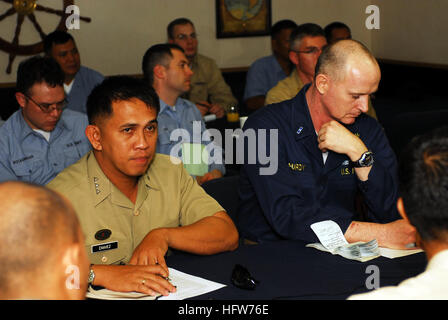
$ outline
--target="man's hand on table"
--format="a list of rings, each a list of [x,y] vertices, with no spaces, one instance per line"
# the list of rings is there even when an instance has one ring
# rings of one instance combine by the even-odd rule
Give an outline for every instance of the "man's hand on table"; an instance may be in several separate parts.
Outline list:
[[[93,269],[95,273],[95,279],[93,284],[97,286],[101,286],[113,291],[124,292],[139,292],[154,296],[154,295],[161,294],[165,296],[172,292],[176,292],[176,288],[166,280],[168,277],[168,272],[160,265],[147,266],[133,265],[93,265]]]

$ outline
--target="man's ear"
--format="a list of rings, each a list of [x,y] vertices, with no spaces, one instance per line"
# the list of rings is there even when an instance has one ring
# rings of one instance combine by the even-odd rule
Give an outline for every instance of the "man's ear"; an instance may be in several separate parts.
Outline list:
[[[328,90],[330,85],[330,78],[325,74],[318,74],[315,79],[315,85],[320,94],[324,94],[327,93]]]
[[[86,256],[79,251],[86,249],[78,243],[72,243],[66,247],[62,255],[61,260],[61,266],[63,270],[65,277],[64,283],[68,299],[83,299],[84,297],[87,286],[87,273],[86,275],[88,261],[81,258]]]
[[[16,92],[15,95],[17,101],[20,106],[21,107],[23,108],[24,107],[26,103],[26,99],[27,99],[24,94],[20,92]]]
[[[163,65],[157,64],[158,65],[154,66],[153,73],[153,78],[156,79],[165,79],[166,69]]]
[[[298,54],[293,51],[289,51],[289,54],[288,52],[289,59],[293,64],[297,66],[299,63],[299,61]]]
[[[101,137],[101,132],[98,126],[94,125],[88,125],[85,130],[85,133],[92,146],[94,150],[100,151],[102,150]]]
[[[400,196],[397,201],[397,208],[401,217],[407,222],[409,223],[409,220],[405,211],[404,206],[403,200]]]

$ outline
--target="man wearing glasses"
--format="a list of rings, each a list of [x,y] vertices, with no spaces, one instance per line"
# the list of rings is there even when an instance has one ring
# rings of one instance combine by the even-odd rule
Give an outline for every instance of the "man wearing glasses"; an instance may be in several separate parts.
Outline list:
[[[227,110],[233,105],[237,104],[236,98],[234,97],[230,88],[226,83],[219,69],[214,60],[198,53],[198,43],[197,36],[194,25],[189,19],[183,18],[177,18],[167,26],[168,42],[179,45],[184,51],[189,61],[189,67],[194,73],[191,79],[191,88],[185,98],[195,103],[202,115],[213,114],[218,118],[222,118]]]
[[[316,63],[321,53],[323,48],[327,43],[323,29],[318,25],[311,23],[307,23],[299,26],[293,30],[290,36],[290,44],[289,59],[295,67],[294,71],[286,78],[282,80],[268,92],[265,103],[266,105],[279,102],[293,98],[302,88],[306,84],[312,82],[314,75]]]
[[[66,167],[74,163],[92,148],[84,133],[88,123],[86,115],[68,109],[64,110],[66,102],[63,86],[64,80],[64,74],[58,63],[51,58],[36,56],[22,62],[19,66],[17,74],[16,97],[21,109],[15,112],[4,124],[0,129],[0,181],[15,180],[31,182],[38,184],[46,184]]]

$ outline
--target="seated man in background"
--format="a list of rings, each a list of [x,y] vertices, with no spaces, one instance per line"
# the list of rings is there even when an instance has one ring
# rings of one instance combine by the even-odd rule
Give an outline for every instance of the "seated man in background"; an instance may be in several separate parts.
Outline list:
[[[103,75],[96,71],[81,65],[80,60],[80,54],[73,38],[70,34],[64,31],[56,30],[45,37],[44,42],[44,50],[46,55],[55,59],[61,67],[65,75],[64,84],[64,89],[66,93],[67,101],[67,108],[81,112],[86,113],[86,106],[87,98],[91,91],[95,86],[103,81]]]
[[[16,89],[16,98],[21,108],[13,114],[9,118],[0,128],[0,181],[17,180],[32,182],[39,184],[46,184],[65,168],[80,159],[90,148],[90,144],[85,136],[84,131],[88,124],[86,115],[75,111],[64,109],[66,102],[63,88],[64,74],[59,66],[52,58],[35,56],[24,61],[18,66]]]
[[[293,67],[289,59],[289,40],[291,32],[297,27],[296,23],[290,20],[280,20],[272,26],[271,33],[271,41],[272,55],[261,58],[252,63],[247,74],[244,95],[243,99],[246,105],[249,110],[256,110],[265,105],[265,97],[268,91],[273,87],[281,80],[287,77],[293,69]]]
[[[6,182],[0,184],[0,299],[84,299],[86,293],[89,265],[84,245],[83,235],[74,209],[68,201],[55,192],[42,186],[19,182]]]
[[[78,215],[84,233],[89,260],[92,264],[89,275],[89,283],[122,292],[138,291],[152,295],[158,293],[166,295],[176,290],[167,280],[169,273],[164,257],[169,248],[205,255],[235,249],[238,245],[238,233],[231,219],[220,205],[206,193],[186,171],[181,164],[172,163],[169,156],[156,154],[158,98],[154,90],[143,81],[129,77],[116,76],[108,78],[93,90],[88,100],[87,109],[90,124],[85,131],[94,149],[76,163],[59,174],[48,186],[62,193],[71,201]]]
[[[325,38],[323,29],[319,25],[311,23],[307,23],[299,26],[292,31],[289,41],[290,43],[289,58],[294,67],[294,69],[288,77],[278,82],[276,86],[269,90],[267,94],[265,104],[277,103],[295,97],[305,84],[312,82],[314,78],[315,68],[318,59],[321,53],[323,48],[327,43]]]
[[[395,287],[383,287],[367,293],[352,296],[348,299],[375,299],[382,300],[389,299],[396,300],[403,299],[407,300],[414,299],[448,299],[448,180],[448,127],[435,129],[431,132],[413,139],[404,151],[399,165],[400,195],[398,202],[398,209],[402,217],[417,229],[417,245],[425,251],[428,261],[426,269],[422,274],[404,281]]]
[[[297,95],[304,85],[313,81],[315,72],[315,66],[324,46],[327,44],[323,29],[318,25],[311,23],[307,23],[299,26],[291,33],[289,57],[295,69],[290,76],[285,79],[280,81],[277,85],[268,92],[266,99],[266,105],[280,102],[291,99]],[[376,114],[369,96],[369,107],[365,113],[377,120]]]
[[[341,22],[333,22],[329,24],[324,28],[325,35],[328,43],[328,44],[332,44],[337,41],[342,40],[351,39],[352,37],[350,28],[345,24]]]
[[[142,70],[147,83],[154,88],[160,100],[160,111],[158,115],[158,127],[157,152],[169,155],[175,152],[174,156],[179,157],[179,152],[183,155],[183,150],[173,150],[176,146],[180,146],[180,142],[176,141],[181,136],[177,136],[175,140],[170,140],[174,130],[183,129],[187,131],[188,135],[183,142],[190,144],[198,143],[206,147],[202,140],[206,134],[206,128],[200,113],[193,103],[180,97],[190,89],[191,79],[193,73],[189,67],[187,59],[183,52],[182,48],[174,44],[159,44],[153,46],[148,49],[143,58],[142,65]],[[222,149],[217,146],[213,149],[219,159],[219,163],[214,163],[213,158],[209,165],[205,165],[204,172],[189,172],[196,177],[199,184],[213,179],[222,177],[225,173],[225,168],[222,157]],[[184,159],[184,164],[190,164],[188,159]],[[209,143],[214,143],[207,139]]]
[[[259,155],[254,164],[247,163],[242,166],[240,178],[240,206],[238,217],[242,237],[253,242],[259,242],[289,239],[315,242],[319,241],[310,226],[314,223],[330,219],[338,224],[348,243],[377,239],[379,246],[405,249],[407,244],[415,242],[415,228],[399,217],[396,207],[398,188],[395,156],[380,125],[372,118],[364,115],[368,107],[368,97],[377,90],[380,79],[380,69],[374,57],[361,43],[351,40],[342,40],[325,48],[318,60],[314,82],[304,86],[296,97],[263,109],[248,118],[244,127],[244,131],[275,130],[278,141],[259,141],[258,145],[265,148],[265,154],[277,153],[277,171],[269,175],[259,175],[266,162]],[[355,221],[355,198],[358,191],[363,195],[368,211],[368,219],[373,222]]]
[[[191,79],[191,87],[189,91],[185,93],[185,98],[195,103],[202,116],[209,114],[213,114],[218,118],[222,118],[232,105],[236,105],[237,101],[230,88],[226,83],[215,61],[212,59],[198,53],[198,40],[194,25],[189,19],[183,18],[178,18],[171,22],[167,27],[168,43],[176,44],[182,48],[188,60],[189,67],[194,73]]]

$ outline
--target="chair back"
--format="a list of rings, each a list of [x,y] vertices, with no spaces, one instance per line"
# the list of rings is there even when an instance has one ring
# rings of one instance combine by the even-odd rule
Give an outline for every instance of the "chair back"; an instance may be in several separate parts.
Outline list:
[[[238,193],[239,181],[239,175],[232,175],[234,176],[229,176],[211,180],[206,182],[201,185],[207,193],[212,197],[226,210],[228,215],[232,218],[235,224],[238,210],[239,197]]]

